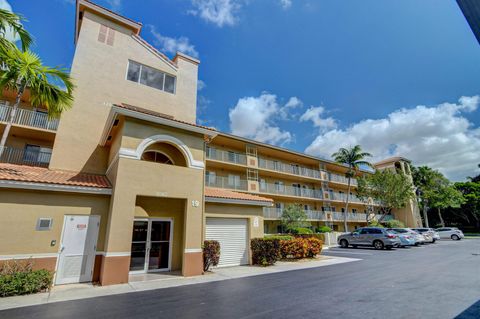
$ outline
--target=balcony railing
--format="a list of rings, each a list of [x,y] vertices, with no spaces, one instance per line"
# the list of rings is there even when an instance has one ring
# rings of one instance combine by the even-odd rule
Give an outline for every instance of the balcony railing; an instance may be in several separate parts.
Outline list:
[[[277,184],[267,183],[260,183],[260,192],[265,193],[281,195],[293,196],[309,198],[322,199],[323,195],[321,190],[316,190],[304,188],[288,186],[288,185]]]
[[[4,147],[3,151],[0,156],[0,162],[6,163],[27,165],[44,167],[48,167],[50,161],[51,155],[51,151],[34,150],[20,149],[8,147]]]
[[[247,180],[217,176],[208,176],[207,174],[205,182],[206,186],[221,188],[247,191]]]
[[[244,154],[231,151],[227,151],[221,150],[215,148],[209,147],[207,150],[206,155],[207,153],[207,159],[217,160],[220,161],[233,163],[235,164],[246,165],[247,161],[246,160],[246,155]]]
[[[262,158],[259,158],[258,163],[259,168],[267,169],[275,171],[302,176],[320,179],[321,175],[320,171],[301,166],[293,165],[284,163],[279,161],[275,161]]]
[[[331,193],[330,194],[330,199],[333,200],[339,201],[346,202],[346,197],[348,196],[344,193],[333,192]],[[363,201],[355,195],[354,196],[353,194],[349,196],[349,202],[362,203],[363,203]]]
[[[330,181],[336,182],[339,183],[348,184],[348,178],[339,174],[331,173],[329,173],[329,177]],[[357,180],[354,178],[352,178],[351,181],[351,185],[356,186],[357,184]]]
[[[363,213],[347,213],[347,220],[350,221],[361,221],[366,222],[367,220],[367,214]],[[342,212],[334,212],[332,215],[332,219],[337,221],[341,221],[344,220],[344,213]]]
[[[272,207],[264,207],[263,212],[264,218],[274,219],[278,219],[282,218],[283,210],[278,208]],[[326,217],[326,213],[321,211],[309,210],[305,210],[306,216],[307,214],[307,219],[314,220],[327,220]]]
[[[13,121],[14,124],[39,128],[47,130],[56,131],[58,127],[59,121],[58,119],[50,119],[46,113],[19,108],[18,108],[15,114]],[[8,122],[13,108],[9,106],[0,104],[0,122]]]

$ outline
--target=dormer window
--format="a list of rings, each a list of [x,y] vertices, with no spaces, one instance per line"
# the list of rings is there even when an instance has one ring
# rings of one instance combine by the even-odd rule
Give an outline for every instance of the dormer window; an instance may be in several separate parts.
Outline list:
[[[128,65],[127,80],[142,84],[147,86],[171,93],[175,93],[175,89],[176,79],[174,76],[170,75],[158,70],[141,64],[133,61],[129,61]]]

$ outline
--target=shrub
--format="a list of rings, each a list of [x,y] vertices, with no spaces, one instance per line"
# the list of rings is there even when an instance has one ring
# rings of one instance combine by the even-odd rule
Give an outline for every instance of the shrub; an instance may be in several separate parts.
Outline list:
[[[311,258],[312,258],[321,253],[323,243],[322,240],[318,239],[314,237],[310,237],[310,238],[303,239],[306,241],[307,245],[307,250],[306,257]]]
[[[204,241],[203,250],[203,267],[204,271],[208,271],[209,270],[211,266],[215,266],[218,265],[220,257],[220,244],[218,241],[212,240],[206,240]]]
[[[370,227],[377,227],[382,228],[385,227],[376,220],[372,220],[368,225]]]
[[[332,229],[330,227],[326,226],[321,226],[317,228],[317,233],[327,233],[332,231]]]
[[[283,241],[287,242],[292,239],[282,240],[275,238],[270,238],[255,238],[251,240],[252,259],[252,263],[256,265],[267,266],[272,265],[279,259],[280,255],[280,242]],[[279,237],[292,237],[288,236],[276,236]]]
[[[313,234],[313,231],[312,230],[308,228],[298,227],[299,228],[295,228],[292,232],[292,233],[297,234],[303,235],[306,234]]]
[[[323,241],[324,235],[322,234],[316,233],[313,233],[309,234],[297,234],[293,236],[296,238],[315,238],[319,239]]]
[[[390,228],[403,228],[405,227],[404,223],[398,220],[393,219],[385,222],[384,223],[385,227]]]
[[[306,256],[307,252],[307,245],[306,241],[302,238],[294,238],[296,239],[285,241],[280,241],[280,247],[281,257],[285,259],[289,258],[294,259],[298,259],[303,258]]]
[[[294,236],[290,235],[268,235],[263,238],[267,239],[271,239],[286,240],[291,240],[295,238]]]
[[[0,296],[3,297],[36,293],[46,291],[48,291],[51,287],[53,279],[53,273],[45,269],[33,270],[33,263],[31,260],[25,261],[17,261],[9,261],[3,262],[0,268]]]

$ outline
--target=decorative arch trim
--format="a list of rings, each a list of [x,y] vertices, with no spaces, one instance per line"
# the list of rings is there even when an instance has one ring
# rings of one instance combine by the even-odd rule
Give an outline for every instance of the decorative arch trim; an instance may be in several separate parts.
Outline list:
[[[147,148],[151,145],[160,142],[167,143],[177,148],[185,157],[187,164],[189,168],[200,169],[204,169],[206,164],[202,161],[195,160],[189,148],[184,142],[177,138],[169,135],[155,135],[144,139],[138,146],[136,150],[123,148],[120,149],[119,155],[123,157],[135,159],[140,160],[142,155]]]

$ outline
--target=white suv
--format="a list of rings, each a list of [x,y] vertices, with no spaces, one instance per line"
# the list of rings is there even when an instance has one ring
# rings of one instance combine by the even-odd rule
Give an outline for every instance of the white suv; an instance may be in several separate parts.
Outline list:
[[[446,227],[442,228],[439,228],[435,230],[439,233],[441,239],[449,239],[456,240],[460,240],[465,237],[464,236],[463,232],[457,228],[453,227]]]

